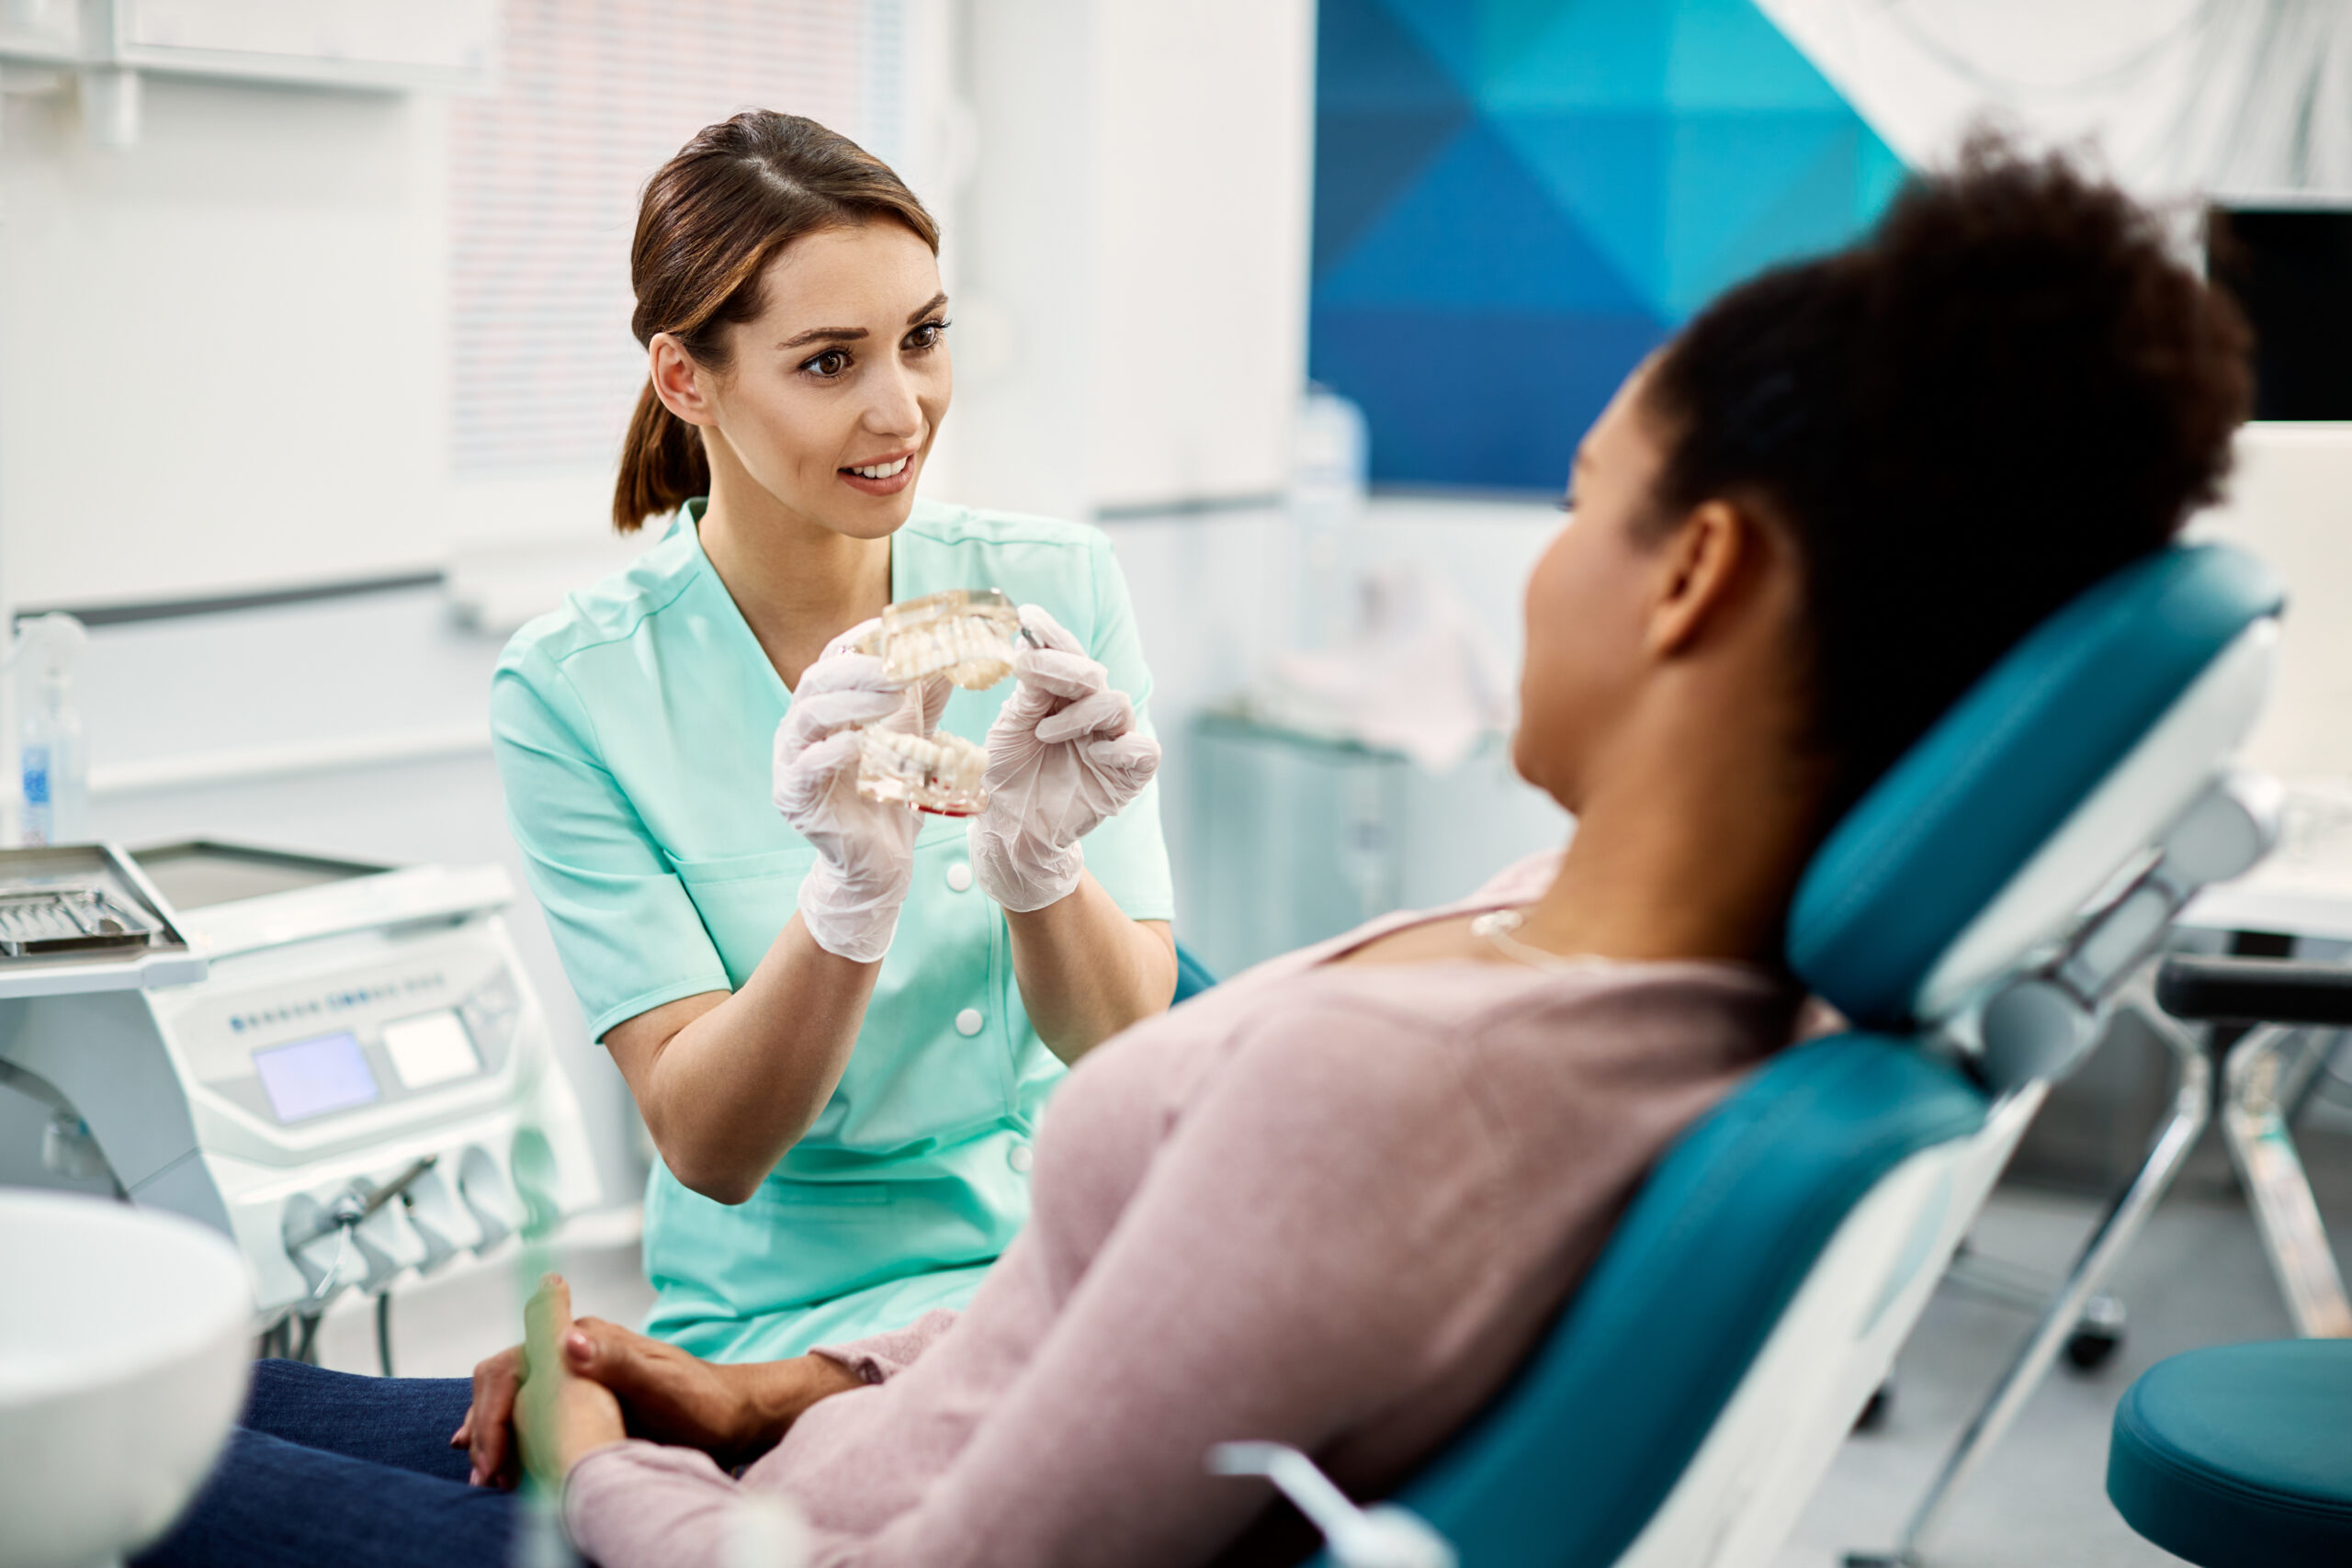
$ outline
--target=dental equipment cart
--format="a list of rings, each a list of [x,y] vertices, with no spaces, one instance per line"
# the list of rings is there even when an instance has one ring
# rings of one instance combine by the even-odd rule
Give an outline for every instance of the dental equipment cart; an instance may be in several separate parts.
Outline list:
[[[105,1169],[132,1203],[178,1213],[230,1235],[247,1262],[262,1330],[318,1314],[340,1290],[379,1292],[404,1269],[430,1271],[463,1252],[487,1253],[517,1231],[594,1206],[601,1197],[582,1116],[501,915],[514,890],[502,868],[386,867],[202,840],[133,852],[96,845],[0,852],[0,1080],[53,1107],[48,1155],[53,1166],[93,1176]]]

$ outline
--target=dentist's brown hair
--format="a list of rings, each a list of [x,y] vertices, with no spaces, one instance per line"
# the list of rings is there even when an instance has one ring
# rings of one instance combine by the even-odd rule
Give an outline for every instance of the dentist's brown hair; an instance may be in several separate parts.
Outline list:
[[[702,130],[651,178],[643,193],[632,249],[633,333],[642,346],[662,332],[673,335],[700,367],[723,373],[729,366],[727,328],[757,318],[765,305],[761,284],[765,266],[784,248],[805,234],[881,220],[899,222],[938,252],[936,222],[892,169],[849,140],[806,118],[752,109]],[[613,510],[614,526],[624,534],[710,490],[709,464],[698,432],[662,405],[649,378],[639,395],[623,446]]]

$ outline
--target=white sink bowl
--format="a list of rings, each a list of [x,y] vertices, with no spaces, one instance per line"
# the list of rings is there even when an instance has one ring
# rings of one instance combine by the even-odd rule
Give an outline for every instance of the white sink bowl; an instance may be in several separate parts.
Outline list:
[[[164,1533],[204,1480],[241,1407],[251,1365],[252,1299],[241,1256],[225,1237],[188,1221],[98,1198],[0,1189],[0,1568],[91,1568],[139,1550]]]

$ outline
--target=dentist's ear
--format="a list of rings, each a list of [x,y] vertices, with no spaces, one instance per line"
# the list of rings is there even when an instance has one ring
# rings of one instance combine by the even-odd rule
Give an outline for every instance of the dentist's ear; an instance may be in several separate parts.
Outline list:
[[[682,343],[670,333],[656,333],[649,344],[649,377],[656,395],[669,412],[686,423],[702,428],[716,424],[716,415],[707,395],[707,380],[709,374],[697,365]]]
[[[1659,547],[1645,644],[1652,657],[1670,658],[1690,651],[1705,632],[1711,621],[1727,611],[1747,589],[1763,552],[1771,547],[1758,520],[1729,502],[1711,499],[1692,510]]]

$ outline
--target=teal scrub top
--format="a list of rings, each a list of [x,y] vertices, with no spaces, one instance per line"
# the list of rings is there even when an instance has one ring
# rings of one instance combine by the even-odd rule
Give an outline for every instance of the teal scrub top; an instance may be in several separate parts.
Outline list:
[[[630,567],[518,632],[492,678],[492,727],[511,826],[593,1037],[665,1002],[742,985],[791,917],[814,852],[771,805],[772,738],[792,697],[699,546],[697,501]],[[1066,1069],[1037,1038],[1019,998],[1003,912],[973,885],[962,821],[926,817],[915,844],[913,883],[848,1066],[821,1115],[746,1203],[729,1207],[686,1190],[657,1160],[646,1191],[644,1262],[658,1296],[648,1331],[709,1359],[764,1360],[907,1323],[935,1306],[961,1306],[1027,1216],[1031,1139],[1044,1102]],[[1065,523],[920,502],[892,540],[891,600],[989,585],[1049,610],[1131,695],[1146,728],[1150,685],[1124,580],[1100,531]],[[1130,918],[1170,920],[1174,904],[1154,785],[1084,840],[1087,867]],[[981,741],[1013,682],[950,696],[942,728]]]

